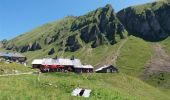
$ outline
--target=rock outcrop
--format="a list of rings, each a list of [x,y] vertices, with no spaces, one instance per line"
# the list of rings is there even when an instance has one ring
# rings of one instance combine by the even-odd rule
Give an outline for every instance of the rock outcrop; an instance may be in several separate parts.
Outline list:
[[[124,38],[123,32],[124,34],[125,30],[125,29],[123,25],[122,25],[114,12],[113,7],[112,9],[111,5],[106,5],[105,7],[97,9],[96,11],[91,12],[88,14],[87,15],[78,17],[73,23],[71,29],[71,31],[78,31],[80,32],[80,36],[81,40],[82,40],[86,43],[92,42],[92,45],[90,45],[94,48],[105,43],[115,44],[117,41],[115,37],[118,36],[120,37],[120,39]]]
[[[53,48],[52,47],[48,53],[48,55],[51,55],[55,53],[55,49]]]
[[[126,28],[129,34],[131,34],[135,36],[137,36],[149,41],[159,41],[168,37],[170,32],[170,3],[164,2],[154,2],[156,3],[146,4],[148,5],[143,5],[135,7],[131,7],[124,9],[117,13],[117,15],[120,20]],[[144,8],[142,7],[145,6]],[[159,6],[160,5],[162,6]]]
[[[27,51],[31,51],[40,50],[41,49],[41,45],[37,42],[33,42],[35,43],[31,43],[31,44],[20,47],[21,48],[20,52],[22,52],[22,53]]]
[[[66,42],[66,46],[65,44],[66,48],[65,51],[69,51],[73,52],[77,50],[82,47],[77,38],[76,39],[76,35],[71,35],[73,36],[69,36]]]

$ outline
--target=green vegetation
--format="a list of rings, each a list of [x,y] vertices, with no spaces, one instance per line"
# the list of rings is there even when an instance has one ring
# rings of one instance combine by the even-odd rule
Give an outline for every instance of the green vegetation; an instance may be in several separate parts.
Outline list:
[[[141,14],[145,12],[147,10],[151,10],[156,11],[157,10],[165,4],[166,4],[170,3],[166,0],[159,0],[161,1],[157,1],[153,3],[149,3],[142,5],[133,6],[132,8],[134,8],[136,14]]]
[[[15,70],[16,70],[20,73],[21,72],[28,72],[32,71],[31,68],[25,67],[23,65],[15,63],[10,63],[0,62],[0,74],[15,74]]]
[[[39,82],[38,75],[26,75],[18,76],[0,77],[0,99],[14,100],[18,99],[25,100],[38,100],[55,99],[60,100],[85,99],[80,97],[72,97],[71,94],[72,90],[77,87],[88,88],[92,89],[91,100],[169,100],[170,88],[170,73],[159,73],[142,77],[145,69],[145,65],[150,61],[153,56],[153,49],[150,42],[144,40],[133,36],[146,35],[147,38],[151,33],[151,38],[154,37],[151,31],[158,36],[162,37],[164,35],[168,37],[168,34],[156,34],[154,31],[158,29],[159,25],[167,24],[165,28],[169,28],[169,20],[163,20],[169,17],[165,14],[168,10],[159,14],[166,17],[158,20],[161,22],[168,22],[163,24],[159,23],[155,24],[149,22],[157,22],[156,12],[162,8],[167,8],[162,5],[169,3],[160,0],[159,2],[151,3],[139,6],[135,6],[126,14],[135,13],[127,19],[123,18],[124,14],[118,19],[111,6],[109,5],[91,12],[86,15],[78,17],[67,17],[62,20],[55,22],[46,24],[38,28],[17,37],[5,43],[6,48],[0,48],[0,51],[7,52],[14,52],[19,51],[28,58],[28,62],[30,65],[33,59],[44,58],[50,57],[51,58],[57,57],[70,58],[73,56],[81,60],[83,64],[92,64],[95,68],[110,64],[114,64],[114,59],[117,53],[118,58],[116,62],[116,66],[119,70],[120,74],[80,74],[78,75],[74,73],[59,73],[41,74]],[[0,62],[0,74],[6,74],[15,73],[14,70],[21,72],[29,72],[33,70],[18,64],[14,63],[9,64]],[[125,22],[130,20],[131,24],[128,22],[126,28],[135,28],[137,32],[132,36],[128,36],[127,42],[125,38],[128,33],[121,22],[119,20],[121,17]],[[170,37],[160,42],[160,43],[170,54]],[[136,78],[140,77],[144,78],[145,83]],[[49,51],[54,48],[53,53],[49,55]],[[9,46],[9,51],[5,50]],[[151,21],[147,19],[151,17]],[[161,29],[157,32],[160,33]],[[149,12],[152,15],[148,15]]]
[[[7,45],[11,45],[15,43],[15,45],[19,47],[24,45],[32,43],[36,41],[39,41],[42,46],[43,46],[44,42],[44,38],[48,37],[49,36],[53,36],[53,35],[58,33],[58,31],[67,30],[67,28],[71,27],[71,24],[74,19],[74,17],[67,17],[62,20],[50,23],[45,24],[31,31],[21,35],[13,39],[8,42],[9,44]],[[66,36],[66,33],[65,34]]]
[[[169,95],[170,93],[170,80],[169,76],[170,78],[170,73],[167,73],[163,72],[161,73],[157,73],[150,75],[147,77],[145,77],[145,82],[149,83],[151,85],[156,87]]]
[[[170,37],[165,40],[161,42],[161,43],[168,53],[170,54]]]
[[[127,42],[122,48],[121,51],[120,56],[118,58],[117,64],[120,69],[120,71],[128,74],[129,75],[138,76],[142,74],[144,70],[145,67],[144,67],[146,64],[150,59],[153,53],[152,49],[150,45],[150,43],[144,41],[144,40],[137,38],[133,36],[130,36]]]
[[[89,99],[92,100],[167,100],[170,98],[169,97],[153,87],[148,85],[137,79],[123,74],[82,74],[78,75],[73,73],[54,73],[50,74],[41,74],[38,81],[37,77],[39,76],[37,75],[30,75],[16,76],[4,77],[0,77],[0,95],[1,93],[0,99],[3,100],[17,100],[30,100],[34,99],[39,100],[47,100],[47,99],[52,100],[56,99],[59,100],[72,100],[74,99],[83,100],[86,98],[80,97],[72,97],[71,94],[72,90],[76,88],[77,87],[92,89],[92,91],[91,95]],[[53,85],[48,85],[51,84]]]

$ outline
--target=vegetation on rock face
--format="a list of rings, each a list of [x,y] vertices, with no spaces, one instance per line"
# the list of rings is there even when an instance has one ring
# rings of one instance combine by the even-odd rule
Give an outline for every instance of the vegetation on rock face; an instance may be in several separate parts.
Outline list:
[[[159,41],[168,37],[170,32],[170,13],[170,3],[165,1],[158,1],[160,2],[156,2],[143,5],[132,7],[127,8],[120,11],[119,11],[117,15],[120,20],[126,28],[130,34],[137,36],[149,41]]]
[[[90,45],[94,48],[102,44],[106,43],[115,44],[117,41],[115,37],[118,36],[119,36],[120,39],[122,39],[124,38],[124,34],[123,34],[125,31],[124,27],[120,22],[116,16],[111,5],[107,5],[103,8],[100,8],[94,11],[87,14],[88,15],[78,17],[77,20],[74,21],[72,26],[71,29],[73,31],[78,31],[80,34],[80,38],[86,43],[92,42],[92,45]]]

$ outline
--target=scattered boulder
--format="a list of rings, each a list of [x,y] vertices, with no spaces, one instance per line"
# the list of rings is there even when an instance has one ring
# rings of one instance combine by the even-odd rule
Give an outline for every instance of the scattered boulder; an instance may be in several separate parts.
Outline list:
[[[52,47],[48,53],[48,55],[51,55],[55,53],[55,49],[53,48]]]

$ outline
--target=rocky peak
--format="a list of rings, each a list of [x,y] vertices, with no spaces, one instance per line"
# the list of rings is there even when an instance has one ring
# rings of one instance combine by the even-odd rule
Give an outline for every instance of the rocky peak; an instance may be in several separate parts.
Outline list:
[[[123,25],[122,25],[114,12],[113,8],[109,4],[102,8],[99,8],[96,10],[87,14],[88,15],[81,16],[76,19],[73,23],[71,29],[74,33],[74,31],[78,31],[80,33],[80,37],[85,43],[89,43],[92,42],[92,47],[96,47],[104,43],[107,43],[114,44],[118,41],[115,38],[115,36],[119,36],[120,38],[124,38],[123,32],[125,32],[125,29]]]

